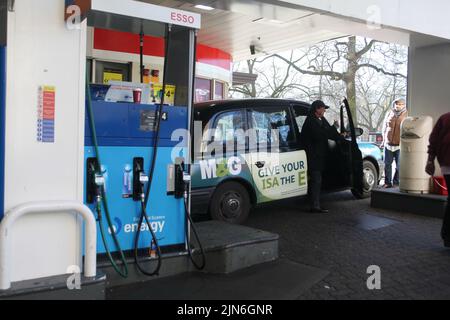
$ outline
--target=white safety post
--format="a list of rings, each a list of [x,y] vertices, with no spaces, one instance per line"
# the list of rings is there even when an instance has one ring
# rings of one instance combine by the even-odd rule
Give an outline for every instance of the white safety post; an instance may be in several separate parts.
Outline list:
[[[51,213],[60,214],[63,212],[68,214],[75,213],[80,214],[85,222],[85,253],[84,276],[90,278],[96,276],[96,243],[97,237],[96,222],[92,211],[86,206],[80,203],[71,201],[52,201],[50,202],[32,202],[21,205],[13,209],[6,213],[0,225],[0,290],[8,290],[11,286],[11,258],[11,230],[17,220],[22,217],[27,215],[43,213]]]

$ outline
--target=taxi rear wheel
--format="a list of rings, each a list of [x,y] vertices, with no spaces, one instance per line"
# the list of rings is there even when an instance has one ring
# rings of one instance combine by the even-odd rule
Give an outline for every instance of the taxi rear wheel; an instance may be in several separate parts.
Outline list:
[[[227,182],[216,189],[211,199],[210,208],[210,214],[212,219],[227,222],[233,224],[242,224],[247,220],[251,207],[251,202],[249,194],[245,187],[239,183],[235,182]]]
[[[377,170],[375,166],[372,162],[368,160],[364,160],[363,163],[363,188],[362,193],[353,189],[352,192],[356,198],[361,199],[369,198],[371,195],[372,190],[378,185],[378,174]]]

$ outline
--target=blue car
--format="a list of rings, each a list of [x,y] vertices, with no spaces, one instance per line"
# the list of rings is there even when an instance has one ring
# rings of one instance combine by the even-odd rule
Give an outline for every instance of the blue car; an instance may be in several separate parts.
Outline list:
[[[363,179],[364,189],[365,196],[369,196],[371,191],[378,185],[383,176],[384,170],[384,163],[383,154],[380,148],[375,143],[367,142],[358,142],[358,146],[361,151],[363,159],[363,171],[364,175]]]

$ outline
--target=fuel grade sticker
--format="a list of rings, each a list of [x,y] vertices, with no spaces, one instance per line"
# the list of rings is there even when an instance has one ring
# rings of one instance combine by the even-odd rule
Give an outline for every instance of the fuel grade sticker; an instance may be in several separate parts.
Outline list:
[[[56,88],[53,86],[40,86],[38,93],[38,103],[37,126],[37,141],[41,143],[55,143],[55,119],[56,97]]]

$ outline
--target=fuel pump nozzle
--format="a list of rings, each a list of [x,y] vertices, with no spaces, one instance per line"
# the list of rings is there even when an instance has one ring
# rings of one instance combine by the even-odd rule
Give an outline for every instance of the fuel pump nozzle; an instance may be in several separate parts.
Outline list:
[[[144,166],[144,159],[142,158],[135,158],[133,161],[133,197],[134,201],[140,201],[145,204],[145,187],[147,183],[148,185],[149,179],[148,175],[144,172],[143,164]]]
[[[134,158],[133,163],[133,200],[137,202],[138,200],[141,204],[141,213],[139,222],[138,229],[135,240],[135,248],[134,253],[135,257],[135,261],[138,268],[142,273],[148,276],[153,276],[158,275],[162,262],[162,256],[161,252],[156,235],[152,228],[150,220],[147,214],[146,188],[145,187],[151,182],[149,177],[144,171],[144,158]],[[153,247],[153,242],[155,245],[158,259],[158,263],[154,271],[150,272],[146,271],[141,264],[139,260],[138,247],[142,227],[144,220],[148,227],[150,232],[152,236],[152,245],[149,247]]]
[[[145,196],[144,187],[149,181],[149,177],[144,172],[140,172],[139,176],[139,180],[141,187],[141,203],[145,204]]]
[[[87,184],[88,188],[87,193],[87,202],[91,204],[95,203],[99,221],[102,217],[101,206],[103,199],[103,192],[105,185],[105,179],[103,175],[99,172],[100,170],[97,158],[89,158],[88,161]]]
[[[102,194],[101,190],[104,188],[105,184],[105,179],[103,175],[99,173],[96,173],[95,176],[94,180],[96,187],[96,192],[97,196],[101,198],[101,194]]]
[[[105,183],[105,179],[103,175],[96,172],[95,176],[94,181],[96,188],[96,209],[98,217],[98,220],[101,220],[102,218],[101,203],[102,205],[102,190],[104,189]]]
[[[184,171],[183,172],[184,191],[184,197],[187,202],[189,199],[189,193],[191,182],[192,179],[190,174]]]

